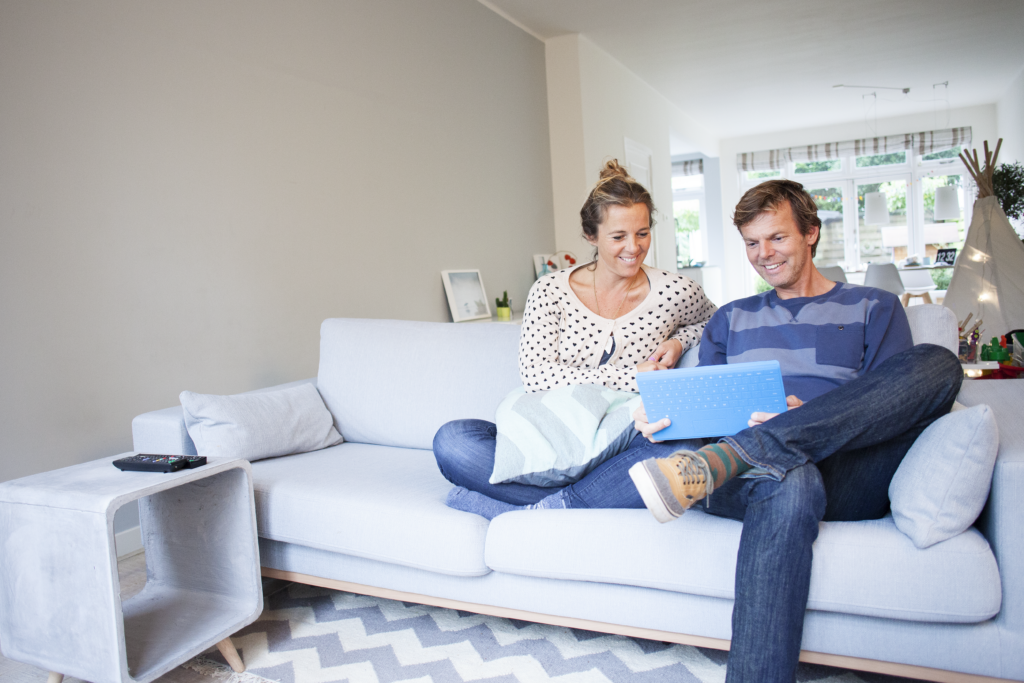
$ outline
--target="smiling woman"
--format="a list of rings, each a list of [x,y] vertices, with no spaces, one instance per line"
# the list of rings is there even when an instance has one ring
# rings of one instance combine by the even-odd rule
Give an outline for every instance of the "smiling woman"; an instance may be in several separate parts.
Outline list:
[[[686,277],[642,265],[651,244],[651,216],[655,210],[649,192],[615,161],[608,162],[580,212],[583,235],[597,250],[593,262],[542,277],[531,288],[525,308],[519,350],[520,374],[527,394],[577,385],[597,385],[602,389],[637,393],[636,373],[673,368],[686,350],[698,344],[705,325],[716,309],[698,284]],[[636,432],[627,449],[602,464],[574,484],[556,489],[516,483],[489,483],[494,468],[497,431],[495,423],[478,420],[457,420],[444,425],[435,436],[433,450],[442,474],[457,486],[449,498],[449,506],[490,517],[510,509],[510,505],[539,505],[543,507],[642,507],[643,503],[626,473],[631,465],[649,455],[655,445]]]

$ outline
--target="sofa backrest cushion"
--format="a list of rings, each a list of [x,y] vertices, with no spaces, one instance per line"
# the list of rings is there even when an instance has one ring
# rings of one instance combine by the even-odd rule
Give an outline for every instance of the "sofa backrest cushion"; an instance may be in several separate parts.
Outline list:
[[[956,315],[949,309],[943,306],[935,304],[921,304],[905,308],[914,344],[929,343],[944,347],[956,354],[958,350],[958,329]]]
[[[434,434],[446,422],[458,419],[494,419],[496,408],[506,394],[521,384],[518,368],[519,325],[487,323],[443,323],[363,319],[327,319],[321,325],[321,346],[317,387],[340,432],[346,441],[431,450]]]

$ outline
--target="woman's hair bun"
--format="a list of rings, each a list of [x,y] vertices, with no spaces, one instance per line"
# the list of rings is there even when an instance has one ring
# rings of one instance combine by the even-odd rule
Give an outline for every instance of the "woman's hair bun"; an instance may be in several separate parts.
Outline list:
[[[604,164],[599,174],[599,180],[590,193],[580,213],[583,233],[586,238],[592,240],[598,236],[598,227],[604,220],[607,207],[613,205],[629,207],[639,204],[647,206],[650,227],[654,226],[654,215],[655,211],[652,199],[648,191],[628,173],[624,167],[620,165],[617,159],[611,159]]]
[[[631,179],[630,174],[618,163],[617,159],[611,159],[605,163],[604,167],[600,170],[599,179],[602,181],[614,178]]]

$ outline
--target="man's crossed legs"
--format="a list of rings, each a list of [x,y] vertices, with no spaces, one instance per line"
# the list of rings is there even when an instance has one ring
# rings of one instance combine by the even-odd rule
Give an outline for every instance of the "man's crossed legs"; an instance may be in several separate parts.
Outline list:
[[[798,659],[811,572],[812,548],[820,521],[853,521],[882,518],[889,510],[888,485],[912,443],[928,425],[949,412],[962,383],[962,370],[956,357],[943,347],[923,344],[889,358],[875,370],[760,425],[724,439],[748,463],[768,473],[750,478],[734,477],[713,491],[706,512],[743,521],[736,571],[732,640],[727,677],[729,683],[793,683]],[[699,547],[693,560],[700,561]]]

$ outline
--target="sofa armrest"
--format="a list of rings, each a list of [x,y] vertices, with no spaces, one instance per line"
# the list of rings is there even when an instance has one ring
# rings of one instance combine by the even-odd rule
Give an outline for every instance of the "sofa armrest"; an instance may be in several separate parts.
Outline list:
[[[137,415],[132,422],[133,448],[135,452],[165,455],[197,455],[196,448],[185,426],[182,408],[178,406]],[[316,384],[316,377],[301,380],[255,390],[247,393],[258,393],[283,389],[304,384]]]
[[[993,411],[999,430],[999,448],[988,502],[976,525],[988,540],[998,563],[1003,592],[1002,610],[997,618],[1001,625],[1019,636],[1024,636],[1024,558],[1024,536],[1021,532],[1021,521],[1024,517],[1024,452],[1024,424],[1020,419],[1020,407],[1024,399],[1024,380],[965,380],[958,399],[960,403],[968,406],[987,404]],[[1024,652],[1017,656],[1024,662]]]

